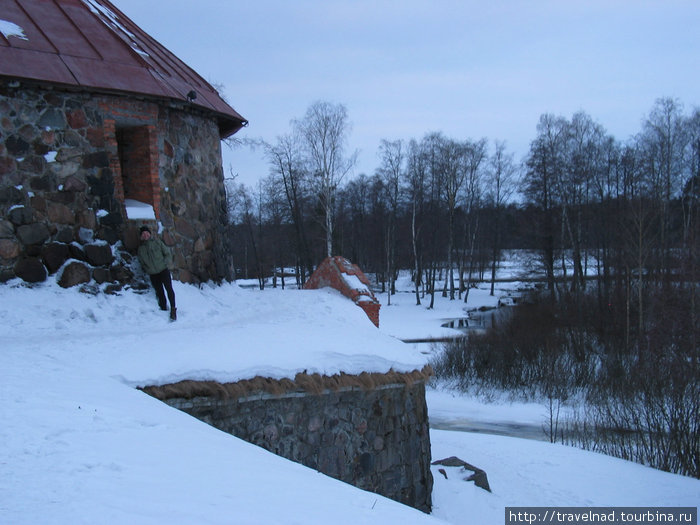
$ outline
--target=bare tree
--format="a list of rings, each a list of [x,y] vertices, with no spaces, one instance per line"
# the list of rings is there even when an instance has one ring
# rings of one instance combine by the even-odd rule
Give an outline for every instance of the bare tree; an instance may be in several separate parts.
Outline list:
[[[671,202],[681,191],[684,172],[686,147],[688,140],[688,136],[680,102],[670,98],[663,98],[657,100],[652,110],[644,123],[642,132],[638,138],[644,158],[648,187],[659,206],[660,228],[660,263],[664,278],[663,283],[667,286],[670,275],[670,252]]]
[[[456,141],[445,139],[440,143],[440,173],[442,180],[441,186],[444,202],[447,208],[448,218],[447,273],[451,301],[455,298],[454,289],[453,262],[455,215],[458,205],[459,194],[466,178],[466,173],[464,159],[464,146]],[[447,295],[445,290],[442,295]]]
[[[387,304],[391,305],[391,296],[395,291],[395,278],[396,226],[398,212],[400,192],[400,182],[404,169],[405,157],[404,146],[402,140],[392,141],[382,140],[379,149],[379,154],[381,161],[378,173],[383,179],[387,203],[388,213],[386,240],[386,271],[388,284],[387,297]]]
[[[491,273],[491,281],[490,296],[494,295],[496,268],[500,254],[502,231],[503,226],[502,221],[503,208],[514,193],[517,173],[517,167],[514,162],[513,155],[506,153],[506,144],[502,141],[495,141],[495,150],[489,160],[489,164],[486,174],[487,200],[494,208],[494,218],[492,242]]]
[[[558,205],[558,195],[556,191],[564,169],[565,159],[563,153],[567,130],[567,124],[566,119],[549,114],[544,114],[540,118],[537,128],[538,135],[531,144],[529,154],[526,162],[527,168],[523,181],[523,193],[526,199],[534,206],[538,213],[538,219],[537,232],[543,264],[551,297],[556,298],[557,288],[554,271],[555,257],[555,232],[556,224],[555,215]]]
[[[304,209],[307,175],[300,152],[300,144],[297,136],[292,133],[278,137],[275,145],[265,144],[266,152],[272,175],[280,182],[283,187],[290,218],[294,227],[298,269],[297,276],[297,285],[301,286],[305,281],[306,275],[310,276],[313,270],[305,226],[305,216]]]
[[[482,197],[482,165],[487,155],[487,139],[481,139],[477,141],[468,140],[464,144],[465,157],[464,157],[466,177],[465,176],[463,206],[465,214],[465,237],[467,252],[466,264],[467,270],[467,281],[464,287],[464,303],[468,301],[474,263],[477,240],[477,234],[479,230],[479,219]]]
[[[562,175],[557,181],[556,189],[562,213],[562,235],[561,244],[570,248],[573,261],[573,278],[570,286],[575,293],[580,293],[585,287],[586,245],[586,234],[589,226],[583,213],[583,209],[589,209],[593,195],[594,182],[599,172],[604,171],[607,160],[605,149],[607,136],[602,126],[593,121],[591,117],[583,112],[576,112],[567,124],[566,139],[563,152],[565,159]]]
[[[251,194],[250,190],[243,184],[233,184],[229,185],[228,202],[229,215],[234,223],[243,225],[248,237],[252,251],[256,274],[260,289],[264,289],[264,275],[262,262],[258,248],[255,231],[257,222],[254,198]],[[247,269],[244,277],[248,277]],[[245,257],[246,268],[247,266],[247,257]]]
[[[344,230],[342,236],[344,244],[342,245],[343,251],[352,261],[364,268],[371,266],[370,262],[374,244],[373,233],[374,221],[370,209],[371,179],[364,174],[360,174],[348,181],[339,193],[338,197],[337,218],[339,223],[341,219],[345,219]]]
[[[295,127],[298,131],[303,142],[309,174],[316,182],[319,199],[325,215],[324,226],[326,237],[326,248],[327,256],[332,256],[334,197],[340,183],[345,176],[355,164],[356,154],[346,156],[345,149],[351,127],[345,106],[341,104],[334,104],[320,100],[309,107],[303,119],[294,122]]]
[[[700,254],[700,109],[696,108],[688,121],[689,138],[688,143],[688,178],[684,185],[682,202],[683,224],[683,236],[686,254],[683,258],[683,269],[690,291],[690,302],[691,318],[697,319],[697,298],[700,287],[698,283],[697,265]],[[699,348],[697,339],[698,333],[695,329],[692,333],[694,348]],[[700,368],[700,349],[695,353],[696,366]]]
[[[426,163],[421,147],[415,140],[410,140],[407,158],[407,166],[404,175],[404,189],[410,200],[411,228],[411,244],[413,259],[413,267],[416,302],[416,306],[421,304],[419,289],[422,281],[422,273],[421,256],[419,247],[422,229],[422,216],[421,211],[423,207],[425,195]]]
[[[422,163],[426,176],[424,182],[424,211],[425,229],[423,237],[425,244],[423,253],[425,257],[425,285],[430,296],[429,310],[434,307],[434,300],[438,271],[442,271],[444,260],[444,246],[448,244],[445,232],[443,221],[448,220],[444,204],[444,170],[443,149],[444,143],[448,140],[441,132],[431,132],[424,137],[420,144]],[[451,253],[451,246],[447,251]]]
[[[274,174],[272,174],[261,181],[260,190],[262,217],[260,227],[269,230],[269,243],[268,252],[271,257],[271,266],[273,274],[272,286],[276,289],[278,274],[281,278],[281,287],[285,288],[284,270],[286,261],[285,254],[288,252],[283,227],[283,223],[286,216],[286,204],[283,190]]]

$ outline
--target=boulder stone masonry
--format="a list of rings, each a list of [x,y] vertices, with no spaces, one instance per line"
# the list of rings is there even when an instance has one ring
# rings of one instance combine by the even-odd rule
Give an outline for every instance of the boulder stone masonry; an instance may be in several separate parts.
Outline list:
[[[133,161],[141,165],[141,171],[134,171],[128,187],[132,195],[153,205],[165,241],[174,252],[174,278],[187,282],[218,281],[232,277],[230,257],[223,241],[226,221],[226,203],[221,162],[220,137],[216,119],[196,108],[176,102],[126,96],[65,91],[23,82],[0,80],[0,283],[19,276],[29,282],[38,282],[59,274],[66,264],[72,265],[70,272],[81,283],[87,272],[91,280],[97,268],[100,280],[113,275],[128,279],[134,276],[130,266],[138,241],[138,228],[149,221],[128,219],[125,206],[125,188],[118,135],[126,130],[132,142],[140,142],[141,149],[131,153]]]

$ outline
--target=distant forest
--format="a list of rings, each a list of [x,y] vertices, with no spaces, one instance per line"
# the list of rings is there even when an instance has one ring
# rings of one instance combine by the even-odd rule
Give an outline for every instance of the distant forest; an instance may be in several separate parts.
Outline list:
[[[377,278],[382,287],[391,287],[399,269],[411,269],[418,285],[433,292],[436,275],[447,273],[450,297],[468,287],[471,279],[489,279],[504,249],[537,250],[550,294],[558,293],[557,274],[568,275],[573,291],[585,286],[586,264],[593,259],[603,302],[613,293],[614,283],[631,286],[632,282],[697,282],[698,238],[698,210],[700,194],[700,108],[687,113],[679,100],[665,98],[655,101],[638,134],[626,142],[620,142],[583,111],[568,118],[547,114],[541,116],[528,153],[519,163],[501,141],[450,138],[437,131],[410,141],[383,140],[379,146],[380,162],[374,174],[347,178],[355,156],[346,149],[350,123],[344,106],[321,102],[312,105],[303,119],[293,122],[289,133],[265,145],[271,173],[253,189],[234,182],[228,185],[231,247],[237,278],[261,278],[281,274],[283,268],[293,269],[301,284],[327,254],[343,255]]]

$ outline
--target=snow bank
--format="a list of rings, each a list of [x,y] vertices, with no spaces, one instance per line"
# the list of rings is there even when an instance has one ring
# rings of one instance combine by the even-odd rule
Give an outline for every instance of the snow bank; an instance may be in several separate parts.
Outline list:
[[[136,385],[162,384],[187,378],[230,381],[264,375],[281,379],[305,370],[311,373],[407,371],[423,367],[431,353],[395,339],[408,331],[431,332],[436,320],[462,310],[463,304],[438,299],[434,310],[414,306],[412,293],[398,294],[382,312],[382,329],[378,330],[353,303],[332,290],[246,291],[234,285],[194,287],[174,282],[180,320],[171,324],[151,293],[91,296],[48,283],[30,288],[15,282],[0,287],[0,523],[14,524],[204,524],[276,524],[439,523],[441,518],[453,523],[503,523],[504,505],[658,505],[695,506],[700,495],[700,482],[596,454],[547,443],[460,432],[431,431],[433,460],[454,455],[486,470],[493,493],[487,493],[448,471],[448,481],[434,470],[433,517],[358,489],[273,455],[212,428],[134,389]],[[491,407],[455,394],[428,392],[429,413],[445,421],[483,417]],[[500,405],[496,419],[538,423],[540,416],[536,408]],[[469,308],[483,292],[471,291]]]
[[[365,492],[278,457],[214,429],[134,389],[136,385],[161,384],[186,378],[230,381],[257,376],[290,377],[301,371],[325,373],[400,370],[411,370],[423,363],[419,354],[378,331],[354,303],[328,290],[258,293],[242,290],[234,285],[193,287],[174,282],[180,319],[171,324],[159,309],[152,293],[90,296],[49,283],[29,289],[16,284],[0,286],[0,338],[3,342],[0,357],[0,443],[0,523],[138,523],[306,523],[389,523],[400,520],[412,523],[434,523],[430,516],[374,494]]]

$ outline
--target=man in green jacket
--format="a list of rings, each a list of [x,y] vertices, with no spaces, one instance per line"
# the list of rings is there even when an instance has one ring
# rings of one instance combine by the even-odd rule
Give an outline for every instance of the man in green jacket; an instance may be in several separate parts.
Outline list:
[[[140,227],[140,234],[141,244],[138,249],[138,258],[143,269],[149,276],[157,297],[159,305],[161,310],[167,310],[167,305],[165,295],[166,291],[170,307],[170,318],[172,321],[176,320],[176,312],[175,295],[172,287],[172,283],[169,268],[172,262],[172,256],[169,250],[161,240],[151,234],[150,229],[146,226]]]

